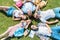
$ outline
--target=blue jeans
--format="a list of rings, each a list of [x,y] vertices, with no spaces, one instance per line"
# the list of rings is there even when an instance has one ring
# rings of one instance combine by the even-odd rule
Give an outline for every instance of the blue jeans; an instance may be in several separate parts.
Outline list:
[[[52,33],[51,37],[56,39],[59,40],[60,40],[60,33],[59,35],[60,31],[60,26],[56,26],[58,27],[51,27],[52,31]]]
[[[54,8],[53,10],[55,14],[55,17],[59,19],[60,19],[60,7],[56,7],[58,8]]]

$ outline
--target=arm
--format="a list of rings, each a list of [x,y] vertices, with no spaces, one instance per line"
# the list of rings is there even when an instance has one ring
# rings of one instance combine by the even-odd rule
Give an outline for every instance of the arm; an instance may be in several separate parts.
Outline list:
[[[39,5],[37,5],[36,9],[36,13],[40,8],[39,7]]]
[[[29,24],[31,23],[29,23],[23,28],[27,29]],[[27,21],[23,20],[21,21],[20,22],[20,23],[25,22]]]
[[[46,21],[47,24],[53,24],[58,22],[60,20],[56,20],[52,22],[50,22]]]
[[[27,28],[24,33],[24,36],[27,36],[29,32],[29,30]]]
[[[14,4],[13,4],[18,10],[22,10]]]
[[[40,18],[41,22],[49,24],[53,24],[58,22],[60,20],[55,19],[57,20],[51,22],[47,21],[43,18],[42,17]]]
[[[46,0],[46,5],[48,2],[48,0]]]
[[[25,27],[25,29],[27,29],[30,23],[28,23]]]
[[[52,31],[48,24],[46,24],[46,26],[49,30],[50,34]]]
[[[31,21],[30,19],[25,27],[26,30],[28,27],[31,22]]]

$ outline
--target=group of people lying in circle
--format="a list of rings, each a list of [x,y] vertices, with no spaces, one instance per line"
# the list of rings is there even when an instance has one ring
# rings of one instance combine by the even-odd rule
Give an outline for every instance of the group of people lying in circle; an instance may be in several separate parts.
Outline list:
[[[60,37],[60,34],[59,33],[60,33],[60,26],[51,27],[51,29],[48,24],[53,24],[59,22],[59,20],[58,19],[60,19],[60,7],[56,7],[57,8],[49,9],[45,11],[41,11],[40,9],[43,8],[44,6],[46,6],[47,3],[47,0],[44,1],[44,0],[24,0],[23,2],[22,0],[14,0],[14,1],[16,4],[14,4],[15,7],[11,6],[11,7],[8,7],[8,6],[0,6],[0,10],[3,10],[4,12],[6,12],[7,16],[11,17],[12,16],[13,20],[21,20],[19,24],[17,24],[8,28],[7,31],[0,35],[0,38],[2,38],[1,40],[5,40],[6,38],[8,38],[8,37],[13,37],[14,35],[15,37],[20,37],[24,35],[24,36],[27,36],[28,35],[30,37],[33,38],[35,34],[37,36],[40,38],[40,40],[49,40],[51,36],[52,38],[54,38],[54,40],[56,39],[56,40],[60,40],[59,36]],[[35,18],[41,20],[41,22],[36,25],[31,25],[30,29],[31,28],[31,31],[28,30],[29,25],[31,24],[31,20],[28,19],[28,20],[24,20],[25,19],[29,16],[30,18],[32,16]],[[51,22],[47,21],[48,19],[50,19],[50,18],[59,18],[54,21]],[[28,16],[25,15],[26,13]],[[22,18],[23,20],[21,20]],[[15,8],[15,7],[17,7]],[[18,8],[16,9],[16,8]]]
[[[8,7],[8,6],[0,6],[0,10],[2,10],[6,12],[7,16],[12,16],[13,17],[13,20],[20,20],[22,18],[22,19],[26,19],[27,17],[24,14],[27,14],[28,16],[32,16],[33,15],[33,12],[37,11],[37,9],[41,8],[46,5],[47,2],[44,1],[42,1],[43,0],[39,1],[37,0],[37,1],[34,0],[24,0],[23,2],[22,0],[18,0],[16,1],[16,0],[13,1],[17,4],[13,4],[15,7],[12,6],[11,7]],[[38,2],[40,3],[40,5],[38,5]],[[35,2],[37,2],[36,5]],[[42,6],[42,7],[39,6]],[[15,7],[17,7],[15,8]],[[43,3],[43,4],[42,4]],[[17,9],[16,9],[17,8]]]

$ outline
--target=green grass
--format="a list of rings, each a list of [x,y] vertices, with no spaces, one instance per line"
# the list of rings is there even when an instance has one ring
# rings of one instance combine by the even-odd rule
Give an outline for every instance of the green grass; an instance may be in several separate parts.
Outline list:
[[[0,34],[7,30],[9,26],[15,25],[16,24],[20,22],[18,21],[13,21],[11,17],[7,17],[4,13],[0,12]],[[46,7],[41,10],[46,10],[51,8],[60,7],[60,0],[48,0],[48,3]],[[12,6],[14,2],[11,0],[0,0],[0,5],[3,6]],[[40,40],[38,37],[34,36],[34,38],[32,39],[27,36],[28,37],[23,37],[18,40]],[[33,24],[37,24],[38,22],[37,20],[37,22],[34,20],[32,20],[32,21]],[[11,40],[17,40],[19,39],[17,38],[11,38]],[[51,22],[53,19],[50,19]],[[59,24],[60,24],[60,21],[59,23],[56,24]],[[52,26],[53,26],[53,25],[49,25]],[[55,23],[54,26],[55,25],[56,25]]]

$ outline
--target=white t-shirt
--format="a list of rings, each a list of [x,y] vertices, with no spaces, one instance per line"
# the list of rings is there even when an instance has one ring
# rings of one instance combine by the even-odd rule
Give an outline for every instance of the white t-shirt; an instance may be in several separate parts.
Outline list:
[[[53,10],[51,9],[44,11],[40,11],[40,16],[42,17],[38,18],[42,21],[40,22],[47,22],[45,21],[51,18],[54,18],[55,16],[55,14]]]
[[[14,10],[13,13],[15,17],[19,17],[21,15],[19,14],[23,14],[24,13],[20,10]]]
[[[39,37],[41,35],[39,34],[51,36],[51,33],[50,33],[48,28],[47,28],[45,23],[39,23],[38,26],[39,29],[38,30],[36,33]]]
[[[48,30],[50,29],[47,28],[45,23],[40,23],[36,26],[38,26],[38,30],[37,31],[31,30],[30,35],[29,33],[29,37],[33,38],[34,36],[35,33],[38,37],[42,36],[40,34],[48,36],[51,36],[51,34]]]

